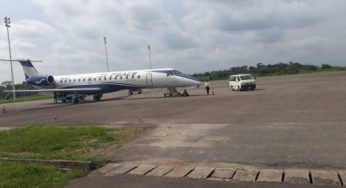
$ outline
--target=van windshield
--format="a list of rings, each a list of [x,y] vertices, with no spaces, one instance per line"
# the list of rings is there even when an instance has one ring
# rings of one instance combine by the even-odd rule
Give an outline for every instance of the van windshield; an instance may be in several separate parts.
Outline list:
[[[244,76],[240,76],[241,80],[252,80],[253,78],[253,76],[249,75],[242,75]]]

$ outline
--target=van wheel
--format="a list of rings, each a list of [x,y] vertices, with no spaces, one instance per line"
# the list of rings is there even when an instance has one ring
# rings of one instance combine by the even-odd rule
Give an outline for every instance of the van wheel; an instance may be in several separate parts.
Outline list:
[[[231,87],[232,91],[235,91],[234,87],[232,85]]]

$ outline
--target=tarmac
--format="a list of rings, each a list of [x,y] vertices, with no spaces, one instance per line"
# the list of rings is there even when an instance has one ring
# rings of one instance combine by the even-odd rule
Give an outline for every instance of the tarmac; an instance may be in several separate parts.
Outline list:
[[[0,128],[6,128],[19,127],[34,123],[39,124],[56,124],[63,125],[72,124],[85,125],[96,124],[110,127],[144,125],[152,124],[158,126],[153,132],[129,143],[116,151],[110,152],[107,156],[110,160],[118,162],[131,162],[149,165],[167,165],[165,164],[208,166],[215,164],[228,164],[251,165],[264,169],[285,169],[332,170],[337,171],[346,169],[346,137],[345,133],[346,113],[346,73],[342,72],[266,77],[257,80],[258,89],[254,91],[234,92],[229,88],[226,81],[220,81],[210,82],[215,95],[207,96],[202,88],[188,88],[191,97],[181,97],[163,98],[163,89],[152,89],[144,90],[144,94],[128,96],[126,90],[106,95],[101,102],[87,102],[75,105],[67,104],[52,104],[53,100],[45,100],[6,104],[6,114],[0,114]],[[137,181],[145,181],[150,178],[155,182],[173,181],[162,177],[142,177]],[[182,187],[192,181],[186,179],[175,182]],[[126,178],[131,179],[134,175],[121,175],[114,179]],[[87,176],[84,181],[89,181],[96,178]],[[106,181],[107,177],[99,176]],[[238,184],[231,183],[236,187]],[[134,183],[131,187],[136,187]]]

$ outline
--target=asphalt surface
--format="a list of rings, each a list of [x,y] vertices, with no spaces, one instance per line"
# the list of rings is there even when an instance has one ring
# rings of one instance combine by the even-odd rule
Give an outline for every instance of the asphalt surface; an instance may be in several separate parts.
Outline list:
[[[207,96],[202,88],[189,88],[190,97],[182,97],[164,98],[162,89],[144,90],[144,94],[129,96],[125,91],[107,95],[102,102],[88,102],[76,105],[66,104],[52,104],[52,100],[35,101],[12,104],[5,104],[7,114],[0,114],[0,127],[4,128],[13,127],[18,127],[33,123],[74,124],[86,125],[93,124],[99,124],[112,126],[145,123],[151,123],[159,126],[150,134],[140,138],[111,153],[107,157],[114,161],[149,161],[153,163],[238,163],[271,167],[341,168],[346,168],[346,147],[346,115],[346,72],[267,77],[258,79],[257,83],[258,87],[257,91],[232,92],[225,81],[212,82],[211,86],[216,95]]]

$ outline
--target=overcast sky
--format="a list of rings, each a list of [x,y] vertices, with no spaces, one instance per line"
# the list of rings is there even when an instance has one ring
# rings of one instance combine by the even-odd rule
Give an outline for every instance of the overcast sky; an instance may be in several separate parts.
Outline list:
[[[346,65],[346,0],[204,0],[25,0],[0,0],[0,14],[2,19],[6,16],[10,17],[12,21],[10,31],[13,58],[27,58],[45,61],[35,63],[36,68],[42,73],[53,74],[67,74],[106,71],[103,36],[107,36],[108,44],[109,67],[111,71],[138,69],[144,69],[149,67],[147,44],[151,45],[151,55],[154,68],[172,67],[186,73],[193,73],[224,69],[241,65],[254,65],[258,63],[296,62],[319,65],[325,63],[336,65]],[[6,28],[2,20],[0,30],[0,58],[9,58]],[[0,62],[0,81],[11,80],[9,62]],[[24,76],[20,64],[13,62],[16,83],[24,81]]]

